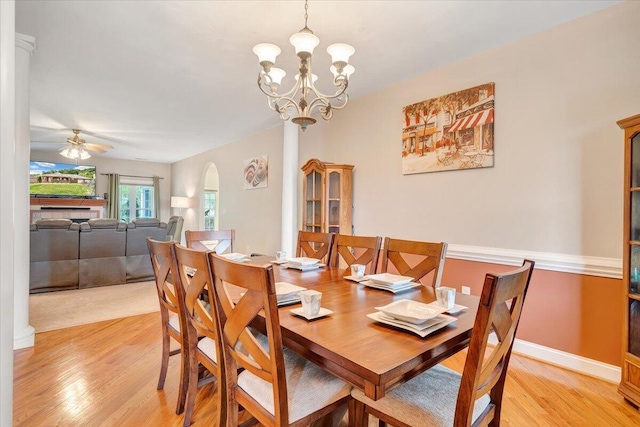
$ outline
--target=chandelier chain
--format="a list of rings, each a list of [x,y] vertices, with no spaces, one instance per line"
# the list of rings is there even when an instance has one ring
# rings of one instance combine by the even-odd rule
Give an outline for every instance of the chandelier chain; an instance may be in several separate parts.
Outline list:
[[[308,20],[308,0],[305,0],[305,12],[304,16],[305,22],[305,28],[308,28],[307,22]]]

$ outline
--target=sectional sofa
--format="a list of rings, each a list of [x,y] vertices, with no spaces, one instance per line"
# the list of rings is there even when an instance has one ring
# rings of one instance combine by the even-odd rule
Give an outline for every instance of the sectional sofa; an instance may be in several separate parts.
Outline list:
[[[167,236],[167,224],[154,218],[140,218],[128,224],[114,219],[94,219],[78,224],[66,219],[52,219],[40,220],[31,225],[30,238],[30,292],[34,293],[112,285],[149,280],[153,280],[153,272],[146,242],[147,237],[162,241],[171,240],[171,236]]]

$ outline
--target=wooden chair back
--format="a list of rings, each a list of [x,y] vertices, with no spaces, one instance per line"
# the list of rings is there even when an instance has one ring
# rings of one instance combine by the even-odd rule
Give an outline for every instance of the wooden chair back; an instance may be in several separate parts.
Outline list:
[[[356,236],[339,234],[335,236],[334,241],[330,265],[334,267],[340,267],[342,262],[349,266],[353,264],[362,264],[366,266],[366,274],[372,274],[376,272],[382,239],[378,236],[374,237]]]
[[[227,426],[237,426],[238,405],[241,405],[262,424],[268,426],[288,426],[288,404],[281,333],[280,329],[275,285],[272,266],[257,266],[230,261],[211,253],[209,259],[214,273],[214,283],[215,299],[222,334],[221,340],[225,357]],[[274,416],[270,413],[237,385],[237,369],[245,369],[272,385],[274,400]],[[263,310],[264,320],[269,349],[262,347],[249,327]],[[245,289],[244,295],[235,303],[231,300],[228,289],[231,284]]]
[[[222,351],[215,307],[213,303],[213,280],[208,259],[208,252],[187,248],[176,243],[172,248],[174,276],[176,277],[176,288],[182,289],[183,297],[183,304],[182,309],[184,314],[188,341],[187,351],[189,359],[189,371],[188,392],[186,398],[185,425],[189,425],[194,407],[195,396],[198,384],[198,362],[202,363],[211,374],[217,379],[220,386],[223,382],[222,364],[199,355],[198,342],[204,338],[209,338],[215,342],[216,359],[220,361]],[[217,394],[217,408],[221,407],[223,392],[221,385]],[[225,411],[220,411],[218,419],[223,420],[226,415]]]
[[[167,323],[169,319],[170,313],[175,313],[180,319],[182,315],[179,310],[179,303],[175,288],[172,284],[172,258],[171,247],[174,242],[160,241],[154,240],[151,238],[146,238],[149,251],[157,291],[160,305],[160,311],[163,324]]]
[[[300,230],[298,234],[296,256],[303,257],[301,256],[318,259],[324,262],[330,262],[333,245],[334,233],[329,233],[311,232]]]
[[[157,389],[163,389],[168,369],[169,357],[182,353],[181,355],[182,363],[180,377],[180,386],[177,403],[176,413],[183,413],[186,395],[185,378],[185,365],[186,361],[184,350],[188,344],[185,331],[186,331],[184,314],[181,308],[183,295],[175,289],[173,273],[172,248],[173,242],[168,241],[158,241],[150,237],[146,239],[155,280],[159,303],[162,329],[162,358],[161,367]],[[172,350],[170,341],[171,337],[180,344],[180,349]],[[170,321],[173,314],[178,317],[178,331]]]
[[[381,272],[388,272],[390,262],[400,275],[407,276],[419,280],[430,273],[434,272],[431,285],[435,288],[440,286],[446,253],[447,244],[442,242],[438,243],[412,241],[388,238],[384,240]],[[416,263],[410,259],[413,256],[420,261]]]
[[[454,426],[470,426],[473,418],[474,401],[487,393],[492,401],[476,420],[474,425],[499,425],[502,398],[508,365],[525,298],[534,266],[534,261],[525,260],[522,267],[514,271],[499,275],[490,274],[486,275],[462,377],[455,412]],[[488,337],[493,331],[497,336],[498,344],[488,353]]]
[[[219,230],[197,231],[187,230],[185,233],[185,239],[187,247],[193,249],[204,251],[212,250],[219,254],[226,252],[224,251],[234,252],[235,230],[231,229],[232,230]],[[210,241],[217,241],[217,244],[212,248],[206,246],[201,242],[207,242]]]

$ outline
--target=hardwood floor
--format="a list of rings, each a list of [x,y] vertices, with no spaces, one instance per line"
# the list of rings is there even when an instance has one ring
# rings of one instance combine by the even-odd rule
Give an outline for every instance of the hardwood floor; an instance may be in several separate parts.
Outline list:
[[[172,357],[164,391],[156,391],[161,355],[159,313],[141,315],[37,334],[34,348],[15,351],[14,386],[14,426],[181,426],[183,417],[175,414],[180,359]],[[617,385],[572,372],[523,357],[512,355],[503,404],[502,426],[640,426],[640,412],[624,400],[616,391]],[[216,409],[208,398],[214,391],[216,386],[210,383],[199,390],[192,426],[215,425]],[[464,353],[447,360],[446,365],[460,371],[464,363]]]

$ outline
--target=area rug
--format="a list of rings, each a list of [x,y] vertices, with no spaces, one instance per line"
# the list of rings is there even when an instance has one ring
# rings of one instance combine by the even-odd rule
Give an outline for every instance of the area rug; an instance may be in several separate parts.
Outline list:
[[[30,323],[38,333],[91,323],[159,311],[157,292],[154,281],[141,282],[84,289],[42,293],[30,295]]]

